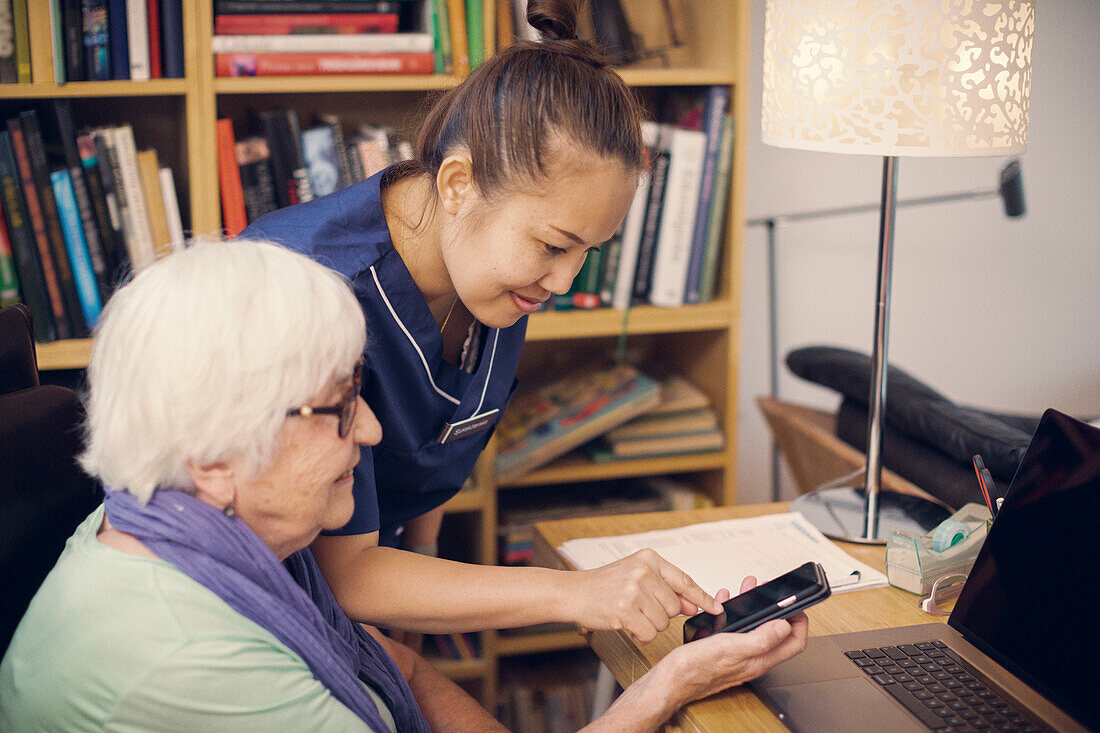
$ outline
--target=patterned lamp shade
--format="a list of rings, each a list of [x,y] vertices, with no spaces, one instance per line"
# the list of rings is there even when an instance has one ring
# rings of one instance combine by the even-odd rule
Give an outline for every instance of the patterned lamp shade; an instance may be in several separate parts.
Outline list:
[[[762,134],[765,143],[781,147],[830,152],[873,154],[883,156],[969,156],[1018,154],[1026,150],[1035,0],[767,0],[763,65]]]

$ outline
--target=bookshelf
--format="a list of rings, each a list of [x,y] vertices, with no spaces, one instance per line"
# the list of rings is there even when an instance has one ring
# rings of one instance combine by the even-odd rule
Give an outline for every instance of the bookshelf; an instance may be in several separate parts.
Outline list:
[[[687,44],[667,51],[668,67],[655,58],[619,70],[652,110],[662,89],[691,86],[728,85],[736,127],[725,249],[721,260],[717,298],[712,302],[672,309],[649,306],[634,307],[627,316],[613,309],[537,313],[531,317],[520,377],[524,382],[569,366],[593,351],[612,353],[623,333],[631,356],[639,365],[660,364],[691,379],[709,395],[727,435],[726,448],[718,453],[595,464],[572,454],[506,485],[498,485],[492,470],[493,444],[474,470],[474,489],[462,491],[446,505],[445,540],[463,560],[495,564],[498,493],[518,488],[664,474],[682,476],[722,505],[736,503],[735,460],[741,276],[750,3],[746,0],[682,0]],[[215,78],[210,43],[214,28],[211,2],[185,2],[184,21],[185,78],[142,82],[83,82],[54,85],[49,22],[46,12],[30,14],[34,84],[0,86],[0,110],[8,114],[22,102],[62,97],[71,98],[78,126],[109,121],[133,121],[139,146],[153,146],[175,173],[185,228],[193,235],[217,233],[221,228],[215,128],[219,116],[243,120],[249,109],[293,106],[304,118],[315,112],[339,113],[346,125],[369,121],[395,125],[400,130],[414,130],[430,94],[457,84],[461,78],[449,75]],[[493,710],[496,702],[501,659],[585,646],[585,637],[569,630],[521,635],[481,633],[482,659],[441,661],[439,666]],[[92,342],[87,339],[39,344],[38,359],[41,370],[80,369],[87,365]],[[623,0],[637,32],[661,35],[663,21],[650,0]],[[495,27],[494,2],[485,2],[487,30]],[[497,34],[485,33],[491,51]]]

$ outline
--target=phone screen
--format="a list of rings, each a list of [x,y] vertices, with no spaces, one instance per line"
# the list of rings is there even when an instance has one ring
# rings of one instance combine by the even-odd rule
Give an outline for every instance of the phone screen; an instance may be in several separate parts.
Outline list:
[[[684,627],[684,638],[686,642],[707,637],[715,633],[729,631],[747,631],[765,621],[792,615],[805,606],[805,601],[819,595],[818,601],[828,596],[828,585],[817,563],[809,562],[789,572],[726,601],[721,614],[700,613],[686,620]]]

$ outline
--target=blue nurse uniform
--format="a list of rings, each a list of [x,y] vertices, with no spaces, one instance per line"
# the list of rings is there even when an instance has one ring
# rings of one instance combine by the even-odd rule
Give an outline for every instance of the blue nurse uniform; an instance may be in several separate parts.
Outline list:
[[[276,241],[340,272],[349,279],[366,317],[367,339],[362,395],[382,424],[382,443],[365,452],[354,473],[355,511],[349,523],[335,534],[360,534],[379,530],[382,544],[393,544],[401,523],[441,505],[458,491],[484,448],[516,384],[515,376],[526,330],[526,315],[510,328],[492,329],[475,322],[469,371],[444,361],[439,327],[390,238],[381,203],[381,179],[384,172],[328,196],[266,214],[243,231],[239,237]]]

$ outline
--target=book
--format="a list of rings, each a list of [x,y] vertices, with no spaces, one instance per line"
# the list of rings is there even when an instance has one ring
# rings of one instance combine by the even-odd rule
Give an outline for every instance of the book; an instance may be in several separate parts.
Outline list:
[[[61,20],[63,36],[63,50],[66,67],[66,80],[70,82],[86,80],[85,70],[84,33],[81,0],[60,0]]]
[[[651,172],[648,196],[638,247],[632,292],[632,301],[645,302],[648,298],[662,212],[662,205],[670,158],[668,141],[670,128],[666,125],[655,123],[648,123],[656,125],[658,131]],[[643,121],[643,128],[648,124]]]
[[[589,250],[582,266],[574,281],[574,285],[572,289],[572,301],[573,307],[581,309],[593,309],[601,306],[599,290],[601,281],[601,264],[603,260],[603,247],[593,250]]]
[[[88,81],[105,81],[111,79],[110,56],[108,33],[107,0],[82,0],[82,16],[83,46],[85,77]]]
[[[357,13],[251,14],[230,15],[226,14],[217,15],[214,20],[214,34],[219,35],[287,35],[297,33],[397,33],[399,15],[395,12]]]
[[[324,14],[397,12],[398,3],[393,0],[279,0],[275,2],[268,0],[214,0],[214,16],[236,14]]]
[[[335,136],[331,127],[324,124],[302,131],[301,136],[303,153],[308,169],[311,186],[315,196],[320,197],[336,191],[340,185],[340,170],[339,159],[343,157],[342,152],[337,150]]]
[[[402,32],[398,33],[329,34],[247,35],[216,35],[211,40],[211,48],[214,53],[248,54],[253,53],[319,53],[328,54],[337,53],[380,54],[433,52],[434,45],[431,33]]]
[[[21,177],[12,142],[12,132],[4,128],[0,133],[0,190],[9,233],[13,261],[22,297],[34,317],[36,339],[40,341],[51,341],[57,339],[57,334],[51,296],[38,253],[21,188]]]
[[[706,149],[706,135],[699,131],[670,127],[669,132],[669,163],[662,201],[661,221],[654,256],[648,302],[656,306],[677,307],[685,303],[685,289],[694,227],[700,192],[702,171]]]
[[[453,72],[453,57],[449,19],[446,6],[446,0],[431,0],[433,38],[435,45],[435,74],[448,74]]]
[[[3,213],[4,206],[0,205],[0,308],[20,302],[18,277],[16,273],[11,242],[6,220]]]
[[[708,406],[679,412],[661,413],[646,413],[610,431],[602,437],[612,443],[622,440],[671,436],[715,430],[718,426],[717,415],[713,409]]]
[[[58,86],[66,83],[66,75],[67,65],[65,57],[65,40],[63,14],[60,0],[48,0],[48,6],[50,29],[51,48],[53,61],[54,81]]]
[[[658,123],[646,121],[641,124],[642,141],[647,153],[649,164],[640,178],[630,207],[622,225],[621,244],[611,305],[617,309],[624,310],[632,304],[635,281],[635,273],[638,263],[640,246],[646,218],[654,163],[658,150],[660,131]]]
[[[169,236],[169,244],[172,251],[177,251],[183,249],[185,245],[185,234],[174,180],[174,176],[170,167],[164,166],[159,169],[158,175]]]
[[[470,68],[469,52],[467,32],[465,4],[464,0],[446,0],[446,7],[451,37],[451,47],[454,75],[465,76],[469,74]]]
[[[267,213],[275,210],[279,207],[275,194],[275,186],[271,168],[271,159],[270,152],[266,139],[260,136],[252,136],[236,143],[235,148],[236,158],[243,195],[246,219],[250,223]]]
[[[141,185],[145,200],[148,214],[154,254],[154,259],[164,256],[172,251],[171,236],[165,211],[163,194],[160,188],[160,167],[156,151],[151,149],[137,152],[136,156]]]
[[[184,78],[185,74],[183,34],[183,0],[160,0],[160,13],[162,68],[163,78]]]
[[[659,384],[630,365],[621,364],[613,367],[590,367],[577,370],[543,388],[517,397],[502,417],[499,433],[501,441],[495,464],[499,482],[506,483],[583,444],[653,407],[659,400]]]
[[[109,228],[109,233],[104,233],[103,238],[113,281],[118,281],[130,267],[125,231],[108,149],[101,131],[89,131],[77,137],[78,148],[86,173],[94,210],[102,234],[105,226]]]
[[[623,438],[602,437],[587,450],[589,457],[596,462],[605,462],[625,459],[662,457],[720,451],[724,446],[725,441],[723,432],[717,427],[690,432]]]
[[[681,375],[673,375],[661,381],[661,391],[660,402],[648,413],[653,415],[674,413],[711,407],[710,398],[696,385]]]
[[[12,10],[17,78],[18,83],[32,83],[33,79],[30,58],[29,25],[27,0],[12,0],[11,6]]]
[[[128,223],[127,231],[132,235],[127,237],[130,259],[134,270],[139,271],[156,259],[156,250],[149,216],[149,212],[137,158],[137,151],[132,126],[128,123],[107,130],[114,141],[114,157],[112,162],[117,161],[117,170],[114,171],[116,184],[123,193],[126,203],[122,208],[124,220]]]
[[[430,52],[416,53],[263,53],[239,54],[215,54],[215,75],[219,77],[384,74],[431,74],[434,70],[434,54]]]
[[[317,115],[317,122],[328,126],[332,131],[335,148],[337,152],[338,184],[338,190],[351,184],[353,180],[349,169],[347,153],[347,146],[344,136],[342,123],[338,115],[330,113],[322,113]]]
[[[51,183],[58,207],[59,216],[84,322],[89,330],[95,327],[98,321],[102,306],[99,289],[84,236],[84,231],[78,209],[71,177],[68,169],[60,169],[50,173]]]
[[[615,282],[622,250],[621,225],[616,234],[606,243],[601,248],[601,272],[598,292],[601,307],[611,307],[614,295]]]
[[[56,127],[56,132],[68,171],[84,234],[84,242],[88,251],[101,301],[105,302],[111,291],[111,274],[99,228],[97,223],[81,157],[77,144],[70,101],[66,99],[54,99],[52,105]]]
[[[12,0],[0,0],[0,83],[18,83],[15,30],[12,4]]]
[[[77,338],[86,335],[87,329],[82,317],[79,299],[61,228],[60,218],[50,179],[50,169],[46,154],[39,117],[36,108],[21,111],[19,117],[25,149],[45,228],[49,247],[61,295],[65,315],[70,324],[70,337]],[[17,161],[20,155],[20,144],[13,133]],[[26,196],[28,183],[25,178],[23,183]]]
[[[709,214],[706,231],[706,244],[700,280],[699,293],[700,302],[710,302],[715,296],[720,257],[723,247],[723,235],[725,231],[734,145],[735,126],[733,116],[728,114],[724,117],[714,187],[714,196]]]
[[[127,0],[107,0],[108,6],[108,42],[109,46],[111,75],[113,80],[129,80],[130,74],[129,40]]]
[[[129,79],[135,81],[146,81],[150,79],[150,51],[147,0],[125,0],[127,16],[126,22],[129,63]]]
[[[146,0],[147,31],[149,54],[149,79],[157,79],[162,78],[162,37],[160,15],[160,0]]]
[[[297,115],[294,110],[282,109],[275,109],[257,112],[260,128],[268,142],[276,191],[276,200],[281,208],[313,199],[309,180],[309,176],[302,149]]]
[[[729,103],[729,90],[727,86],[716,85],[708,87],[703,116],[703,131],[706,140],[699,195],[694,224],[683,299],[686,304],[700,303],[702,273],[707,245],[707,228],[711,210],[716,198],[717,169],[725,118]]]
[[[223,227],[226,238],[236,237],[248,224],[240,169],[238,165],[235,138],[231,119],[223,118],[216,121],[216,128],[218,159],[219,180]]]
[[[483,0],[465,0],[465,7],[467,30],[467,43],[469,66],[472,71],[486,59],[485,52],[485,37]]]

